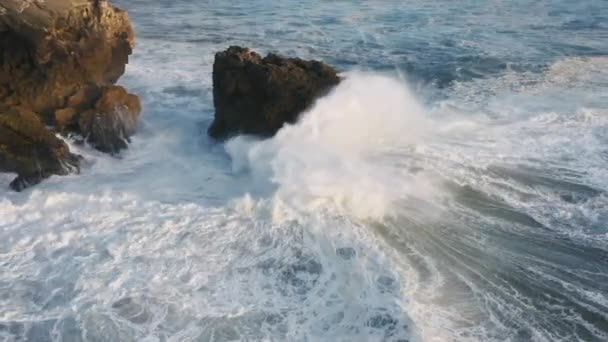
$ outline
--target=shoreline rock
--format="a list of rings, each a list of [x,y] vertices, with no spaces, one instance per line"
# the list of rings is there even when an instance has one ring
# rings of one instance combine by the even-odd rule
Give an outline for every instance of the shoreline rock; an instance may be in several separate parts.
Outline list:
[[[336,70],[327,64],[313,60],[308,61],[297,58],[287,58],[272,53],[263,58],[258,54],[246,48],[232,46],[226,50],[216,54],[213,69],[213,92],[215,111],[214,120],[207,132],[213,138],[221,139],[240,134],[250,134],[266,137],[273,136],[284,124],[296,122],[300,114],[311,106],[316,99],[324,95],[340,82]]]
[[[57,143],[47,135],[52,134],[44,125],[52,126],[58,132],[80,134],[94,147],[102,151],[114,154],[127,147],[128,138],[134,133],[141,106],[138,97],[128,93],[124,88],[114,85],[125,71],[125,67],[134,47],[134,33],[127,13],[103,0],[50,0],[42,1],[0,0],[0,106],[4,132],[9,132],[8,122],[13,124],[18,120],[24,120],[23,125],[36,128],[21,131],[28,137],[24,140],[5,141],[6,146],[0,149],[0,171],[17,173],[18,177],[29,177],[30,170],[22,163],[10,163],[15,158],[35,158],[26,152],[23,156],[15,155],[27,141],[34,141],[38,144],[49,144],[46,151],[56,151]],[[49,172],[41,172],[46,178],[51,174],[66,174],[56,168],[48,168]],[[43,129],[48,130],[46,139],[37,140]],[[31,115],[37,116],[42,126],[32,123]],[[36,144],[39,154],[45,150]],[[16,116],[13,111],[29,114]],[[22,184],[36,183],[28,181]]]
[[[93,108],[82,113],[78,120],[79,131],[85,138],[87,142],[97,149],[103,152],[114,154],[118,153],[122,149],[127,148],[127,143],[130,142],[130,137],[135,131],[137,124],[139,114],[141,111],[141,105],[138,97],[127,92],[125,88],[118,86],[109,86],[101,90],[102,95]]]
[[[68,147],[64,141],[56,137],[40,120],[36,113],[20,107],[0,108],[0,172],[10,172],[19,174],[10,184],[11,189],[18,191],[39,183],[52,175],[65,175],[79,172],[80,157],[70,152]]]

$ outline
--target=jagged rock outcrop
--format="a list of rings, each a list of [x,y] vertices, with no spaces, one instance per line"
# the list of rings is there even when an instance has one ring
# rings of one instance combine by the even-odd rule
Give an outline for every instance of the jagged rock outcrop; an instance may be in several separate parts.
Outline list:
[[[59,132],[81,134],[93,147],[106,152],[115,153],[126,146],[129,136],[133,134],[141,106],[137,97],[114,85],[123,73],[134,46],[134,33],[127,13],[102,0],[0,0],[0,106],[35,113],[42,122]],[[0,170],[10,170],[22,174],[17,168],[1,165]],[[10,146],[10,151],[20,151],[19,146]],[[0,163],[8,160],[6,155],[0,155]],[[24,116],[10,118],[13,122]],[[54,146],[49,146],[48,151],[53,150]],[[11,111],[4,110],[1,115]]]
[[[44,1],[0,0],[0,30],[0,88],[3,95],[0,100],[6,104],[27,106],[33,111],[40,114],[48,122],[52,122],[54,111],[65,106],[68,98],[87,86],[102,86],[114,84],[123,73],[134,44],[133,31],[127,14],[104,1],[94,0],[48,0]]]
[[[224,138],[237,134],[252,134],[266,137],[274,135],[285,123],[294,123],[300,113],[312,105],[315,99],[325,94],[333,87],[339,83],[340,79],[333,68],[319,61],[307,61],[296,58],[286,58],[271,53],[263,58],[258,54],[246,48],[233,46],[224,51],[216,54],[213,69],[213,91],[215,110],[215,118],[208,131],[209,135],[215,138]]]
[[[65,175],[79,170],[79,163],[80,157],[71,153],[67,145],[50,131],[46,127],[40,120],[37,114],[26,109],[18,107],[0,107],[0,172],[10,172],[18,174],[17,178],[11,182],[10,187],[16,191],[20,191],[28,186],[33,185],[52,175]]]

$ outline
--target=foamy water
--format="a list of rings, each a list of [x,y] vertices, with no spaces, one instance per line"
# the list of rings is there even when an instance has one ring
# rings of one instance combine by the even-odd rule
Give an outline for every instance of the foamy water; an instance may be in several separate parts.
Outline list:
[[[290,204],[296,211],[313,212],[326,209],[338,210],[349,217],[381,219],[390,214],[392,203],[400,199],[415,196],[431,197],[433,192],[430,182],[419,175],[411,174],[406,165],[385,161],[392,154],[403,149],[415,149],[417,144],[431,138],[431,123],[426,121],[423,108],[414,98],[405,85],[396,79],[376,75],[355,74],[346,76],[346,81],[309,110],[298,124],[284,128],[272,139],[259,141],[251,137],[239,137],[226,143],[226,149],[233,163],[233,171],[249,173],[253,180],[265,188],[272,187],[274,198]]]
[[[0,341],[600,341],[608,339],[608,151],[608,56],[603,4],[591,1],[523,4],[431,3],[248,3],[213,4],[202,1],[133,1],[119,3],[131,13],[139,36],[137,49],[122,83],[141,96],[144,106],[143,120],[131,146],[119,159],[80,146],[71,146],[87,160],[81,175],[54,177],[23,193],[0,191]],[[217,144],[204,135],[213,115],[210,74],[214,53],[232,44],[322,59],[342,69],[345,82],[270,140],[240,137]],[[13,175],[0,175],[1,184],[7,184]]]

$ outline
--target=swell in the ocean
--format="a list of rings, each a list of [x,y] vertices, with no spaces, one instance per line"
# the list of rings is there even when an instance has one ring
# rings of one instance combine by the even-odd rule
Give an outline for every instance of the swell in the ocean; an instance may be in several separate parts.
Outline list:
[[[524,120],[463,120],[449,103],[429,107],[422,105],[400,80],[387,76],[355,73],[329,95],[316,103],[297,124],[283,128],[272,140],[239,137],[225,144],[231,164],[215,166],[230,172],[233,187],[225,205],[217,206],[215,199],[151,200],[148,195],[158,196],[184,179],[158,184],[161,189],[149,190],[139,186],[138,159],[145,158],[144,166],[167,160],[162,156],[143,152],[166,139],[163,135],[140,138],[120,162],[98,154],[88,155],[95,162],[83,171],[84,185],[64,185],[65,180],[56,178],[44,188],[2,199],[2,284],[2,335],[5,339],[64,340],[81,336],[86,340],[133,340],[168,338],[183,340],[277,339],[392,340],[403,338],[430,340],[527,340],[591,339],[606,336],[605,266],[607,254],[601,224],[607,197],[601,187],[576,183],[577,170],[557,167],[538,169],[535,150],[516,140],[518,129],[544,131],[555,119],[555,129],[574,130],[591,140],[606,123],[603,115],[588,108],[565,123],[544,113]],[[108,166],[125,163],[121,179],[106,187],[101,180],[121,172]],[[104,188],[100,194],[91,194],[84,188],[92,180]],[[595,177],[591,159],[584,179],[601,181],[601,173]],[[549,209],[560,204],[562,214]],[[585,149],[583,142],[570,147]]]

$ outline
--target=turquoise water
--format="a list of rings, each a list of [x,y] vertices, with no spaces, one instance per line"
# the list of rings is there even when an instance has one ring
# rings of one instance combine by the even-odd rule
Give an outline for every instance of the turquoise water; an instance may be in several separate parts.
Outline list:
[[[140,129],[128,151],[116,159],[75,144],[72,148],[88,160],[80,176],[55,177],[24,193],[0,192],[0,341],[606,341],[608,335],[608,1],[335,1],[331,2],[167,1],[132,0],[114,2],[129,11],[137,34],[137,46],[121,83],[142,97],[144,109]],[[346,81],[302,116],[302,120],[266,142],[243,136],[222,145],[204,135],[213,115],[211,74],[214,53],[232,45],[247,46],[261,53],[272,52],[322,60],[339,68]],[[12,176],[0,175],[6,185]]]

